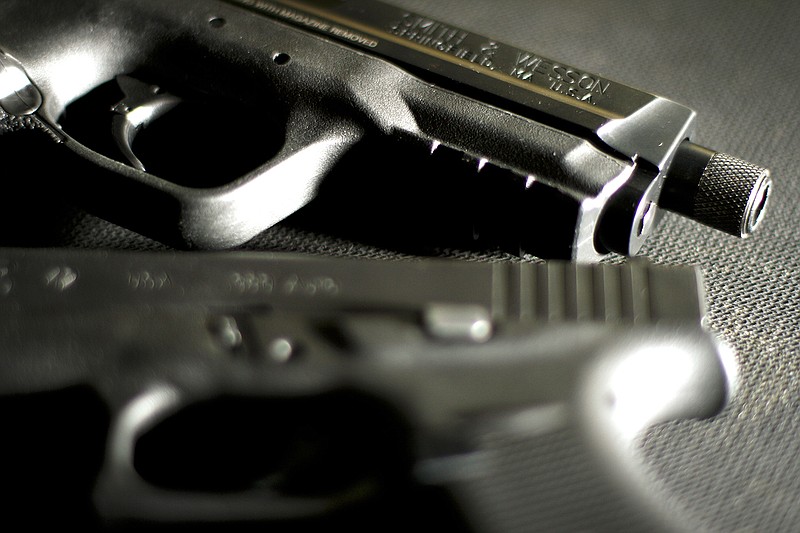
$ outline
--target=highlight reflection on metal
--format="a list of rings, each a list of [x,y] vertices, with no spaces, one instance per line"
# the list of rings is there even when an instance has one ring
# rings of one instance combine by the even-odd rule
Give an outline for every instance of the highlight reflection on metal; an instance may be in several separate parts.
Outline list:
[[[7,113],[18,116],[29,115],[37,111],[42,103],[42,95],[31,82],[18,61],[6,54],[0,52],[0,107]]]
[[[624,361],[619,364],[612,374],[608,384],[609,392],[609,400],[612,404],[612,416],[623,437],[632,443],[637,435],[645,428],[657,422],[659,417],[668,416],[661,411],[679,398],[698,388],[702,389],[702,384],[694,381],[704,377],[698,370],[695,346],[691,345],[682,346],[679,338],[673,341],[662,345],[655,344],[637,348],[632,354],[626,354]]]

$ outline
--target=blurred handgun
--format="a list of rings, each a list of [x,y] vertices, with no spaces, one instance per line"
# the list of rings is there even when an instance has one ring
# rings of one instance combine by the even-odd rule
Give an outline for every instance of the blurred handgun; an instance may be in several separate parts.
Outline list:
[[[729,352],[700,324],[705,312],[699,271],[689,267],[659,267],[637,262],[625,265],[473,263],[439,260],[381,262],[244,252],[142,253],[4,249],[0,253],[0,403],[4,432],[0,444],[4,484],[13,488],[4,498],[4,521],[20,513],[28,525],[86,521],[111,526],[203,524],[207,526],[345,524],[370,530],[406,530],[414,524],[441,525],[448,531],[688,531],[637,450],[643,430],[664,421],[716,415],[735,391],[735,366]]]
[[[36,0],[1,0],[0,5],[0,106],[4,112],[0,131],[41,130],[67,148],[68,179],[56,178],[100,215],[169,243],[212,249],[238,246],[306,205],[317,193],[321,182],[357,147],[376,142],[388,146],[378,163],[388,168],[409,164],[405,176],[425,171],[425,156],[462,162],[430,177],[430,187],[447,173],[454,203],[464,202],[473,217],[474,235],[514,235],[522,251],[543,257],[593,261],[609,253],[636,254],[650,233],[663,207],[738,237],[746,237],[758,226],[767,206],[771,183],[768,170],[690,142],[696,112],[676,103],[474,33],[378,2],[363,0]],[[368,202],[378,202],[408,185],[402,175],[382,181],[382,168],[361,168],[360,174],[371,174]],[[42,155],[24,163],[31,173],[52,157]],[[404,217],[413,218],[418,206],[408,205]],[[168,133],[137,135],[144,127]],[[429,193],[422,185],[416,198]],[[177,127],[158,126],[171,120]]]

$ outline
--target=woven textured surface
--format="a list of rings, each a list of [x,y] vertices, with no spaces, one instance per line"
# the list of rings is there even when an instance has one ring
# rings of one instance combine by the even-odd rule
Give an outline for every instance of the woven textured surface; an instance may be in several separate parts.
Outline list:
[[[736,350],[740,368],[741,387],[737,399],[720,415],[712,420],[675,422],[651,429],[642,441],[643,452],[669,496],[695,520],[700,530],[790,531],[800,528],[800,345],[800,237],[797,222],[800,203],[800,139],[798,131],[800,84],[800,40],[796,36],[800,3],[780,0],[754,2],[630,0],[539,0],[533,3],[522,0],[395,0],[397,4],[609,78],[674,100],[695,109],[699,116],[693,142],[769,167],[775,180],[770,209],[757,233],[742,241],[668,213],[641,253],[658,263],[700,265],[706,277],[710,327]],[[403,248],[370,244],[305,226],[301,217],[276,226],[248,244],[245,248],[392,259],[406,254]],[[59,208],[51,210],[44,221],[52,228],[45,236],[34,232],[32,243],[96,248],[159,249],[164,246],[85,214]],[[442,247],[431,254],[470,260],[514,260],[512,255]],[[6,227],[25,227],[29,221],[2,214]],[[23,238],[10,238],[11,244],[24,244]]]

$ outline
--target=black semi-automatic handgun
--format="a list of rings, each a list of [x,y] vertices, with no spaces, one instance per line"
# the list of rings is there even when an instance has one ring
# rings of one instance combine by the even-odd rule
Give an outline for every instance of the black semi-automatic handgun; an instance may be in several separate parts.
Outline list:
[[[337,170],[354,150],[379,157],[383,167],[344,172],[346,176],[370,174],[360,195],[370,204],[395,195],[437,158],[459,162],[426,176],[401,216],[413,219],[431,188],[443,187],[455,193],[440,205],[459,204],[473,217],[474,235],[496,234],[538,257],[592,261],[608,253],[637,254],[664,207],[741,238],[750,235],[764,215],[771,184],[768,170],[690,142],[696,112],[681,105],[480,35],[372,0],[0,0],[0,57],[0,131],[41,130],[68,149],[26,160],[23,172],[52,175],[48,190],[59,184],[96,213],[167,242],[202,248],[227,248],[242,244],[301,208],[317,195],[322,178]],[[57,168],[79,178],[61,179],[40,168],[60,157]],[[384,171],[405,166],[407,170],[392,174]]]
[[[0,471],[7,490],[3,500],[3,523],[72,523],[111,526],[171,525],[240,526],[269,523],[271,532],[347,524],[351,531],[408,531],[411,527],[440,526],[447,531],[678,531],[691,529],[650,473],[636,446],[643,431],[655,424],[676,419],[713,416],[726,406],[736,386],[733,356],[701,323],[704,313],[701,279],[696,268],[655,266],[637,262],[625,265],[474,263],[434,260],[384,262],[245,252],[134,253],[5,248],[0,253]]]

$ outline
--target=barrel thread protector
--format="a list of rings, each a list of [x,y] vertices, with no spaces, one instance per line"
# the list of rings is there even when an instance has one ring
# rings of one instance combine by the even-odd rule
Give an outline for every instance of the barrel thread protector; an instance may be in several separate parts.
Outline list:
[[[693,218],[702,223],[739,237],[747,237],[759,224],[765,213],[771,187],[769,170],[728,154],[717,152],[711,157],[700,178],[694,204]]]

